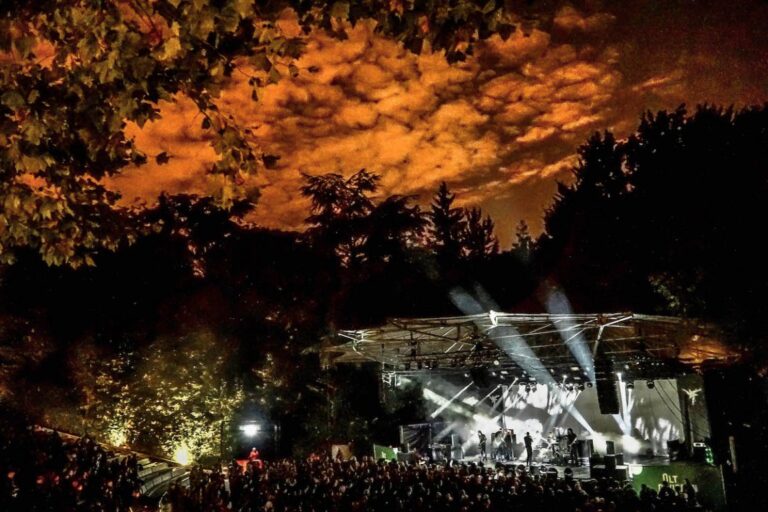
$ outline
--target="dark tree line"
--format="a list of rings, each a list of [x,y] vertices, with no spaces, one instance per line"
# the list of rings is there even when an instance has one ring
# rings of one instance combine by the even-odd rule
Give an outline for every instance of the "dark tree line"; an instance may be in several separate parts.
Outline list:
[[[690,114],[685,109],[644,115],[634,135],[619,141],[609,132],[594,135],[581,148],[571,184],[562,184],[545,217],[545,233],[536,239],[520,221],[512,248],[500,251],[491,219],[477,209],[459,208],[448,186],[442,183],[426,209],[410,196],[379,197],[378,176],[363,170],[347,178],[336,174],[307,177],[302,191],[311,201],[306,232],[299,234],[249,228],[239,221],[251,206],[239,201],[228,211],[210,199],[188,196],[162,197],[158,205],[142,213],[146,235],[112,253],[97,255],[95,268],[47,267],[34,250],[18,252],[16,264],[0,268],[0,371],[5,396],[43,408],[52,400],[78,408],[85,398],[72,369],[82,344],[97,345],[106,355],[151,350],[157,339],[178,338],[203,330],[229,347],[226,378],[242,382],[252,400],[285,425],[285,438],[311,445],[320,440],[345,439],[351,421],[366,422],[357,432],[379,436],[407,412],[389,411],[355,386],[344,385],[361,377],[353,369],[323,373],[316,355],[306,352],[336,329],[376,325],[393,316],[453,315],[461,312],[450,298],[457,288],[475,296],[485,309],[540,312],[549,287],[562,288],[576,312],[628,310],[699,317],[722,324],[736,341],[760,354],[768,281],[759,231],[764,221],[768,165],[768,107],[733,110],[703,105]],[[349,411],[360,411],[356,421]]]
[[[704,105],[689,113],[685,108],[644,114],[636,131],[627,140],[619,141],[609,132],[595,134],[579,150],[580,159],[571,185],[560,184],[556,199],[545,217],[545,234],[538,241],[537,257],[547,277],[563,286],[571,300],[580,311],[618,309],[657,312],[706,319],[723,325],[737,343],[762,351],[762,320],[768,312],[764,299],[768,290],[768,270],[764,263],[761,228],[768,216],[766,201],[768,189],[768,106],[736,110]]]

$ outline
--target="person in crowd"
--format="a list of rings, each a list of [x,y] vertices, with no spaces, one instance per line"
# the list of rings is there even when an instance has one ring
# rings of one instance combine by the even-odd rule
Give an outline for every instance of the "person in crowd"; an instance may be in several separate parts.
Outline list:
[[[490,512],[539,510],[557,512],[653,512],[701,510],[694,501],[693,485],[688,481],[677,489],[663,482],[658,493],[644,485],[639,496],[629,485],[610,479],[580,481],[546,474],[537,475],[500,464],[495,467],[472,463],[454,463],[443,465],[378,460],[368,457],[340,460],[317,454],[308,459],[250,460],[242,467],[235,460],[225,467],[192,467],[187,478],[171,482],[161,503],[172,512],[422,512]],[[23,430],[12,435],[0,430],[0,510],[4,512],[118,512],[158,510],[159,504],[140,495],[139,467],[135,455],[116,456],[87,437],[67,443],[54,434]]]

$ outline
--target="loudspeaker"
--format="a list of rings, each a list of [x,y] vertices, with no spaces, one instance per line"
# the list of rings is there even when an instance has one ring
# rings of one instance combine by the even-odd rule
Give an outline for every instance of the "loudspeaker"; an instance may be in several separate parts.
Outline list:
[[[605,460],[604,458],[605,464],[605,466],[606,470],[610,471],[614,471],[615,470],[617,466],[617,462],[616,457],[615,455],[606,455]]]
[[[485,388],[489,387],[489,376],[488,371],[484,366],[479,368],[474,368],[470,369],[470,375],[475,385],[481,388]]]
[[[621,465],[616,468],[612,473],[612,477],[619,481],[619,482],[623,482],[628,480],[629,476],[628,466]]]
[[[599,407],[601,414],[619,414],[620,410],[617,377],[614,372],[612,360],[607,356],[602,349],[599,347],[595,361],[595,370],[596,388]]]
[[[685,458],[680,456],[683,455],[683,444],[678,440],[671,440],[667,442],[668,455],[669,455],[670,461],[677,461]]]
[[[615,454],[615,445],[614,441],[606,441],[606,453],[607,455],[611,455]]]

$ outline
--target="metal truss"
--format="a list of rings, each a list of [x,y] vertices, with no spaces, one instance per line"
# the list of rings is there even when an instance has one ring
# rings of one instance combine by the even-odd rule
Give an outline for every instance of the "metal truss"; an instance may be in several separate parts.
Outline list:
[[[544,371],[552,375],[569,375],[579,381],[594,370],[584,361],[602,357],[608,358],[617,370],[624,370],[630,378],[660,378],[694,370],[706,360],[722,361],[735,357],[733,353],[726,351],[719,342],[719,334],[713,327],[679,318],[621,313],[557,315],[547,314],[512,314],[492,311],[486,314],[452,317],[409,319],[392,319],[382,326],[368,329],[338,331],[337,337],[341,344],[323,348],[322,352],[334,363],[380,362],[383,371],[403,373],[430,371],[449,373],[481,368],[520,378]]]

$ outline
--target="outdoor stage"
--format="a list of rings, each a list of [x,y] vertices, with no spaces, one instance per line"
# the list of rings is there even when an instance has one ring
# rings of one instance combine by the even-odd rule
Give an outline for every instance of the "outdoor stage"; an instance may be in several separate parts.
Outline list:
[[[435,445],[449,448],[445,460],[478,461],[480,433],[486,437],[489,456],[494,451],[493,433],[514,434],[515,466],[525,461],[523,436],[531,435],[536,468],[553,469],[562,477],[565,471],[563,439],[569,428],[576,434],[581,465],[572,467],[573,478],[606,477],[652,484],[691,477],[707,483],[710,488],[723,489],[719,469],[707,464],[710,429],[701,365],[725,363],[731,356],[718,341],[719,333],[711,327],[677,318],[620,313],[604,314],[509,314],[494,311],[459,317],[391,320],[382,327],[337,333],[343,344],[322,348],[327,364],[352,363],[377,363],[381,371],[380,398],[385,401],[406,390],[420,394],[429,411],[422,423],[400,427],[400,450],[431,458]],[[554,460],[551,451],[556,444],[561,455]],[[722,492],[710,498],[717,503]]]

